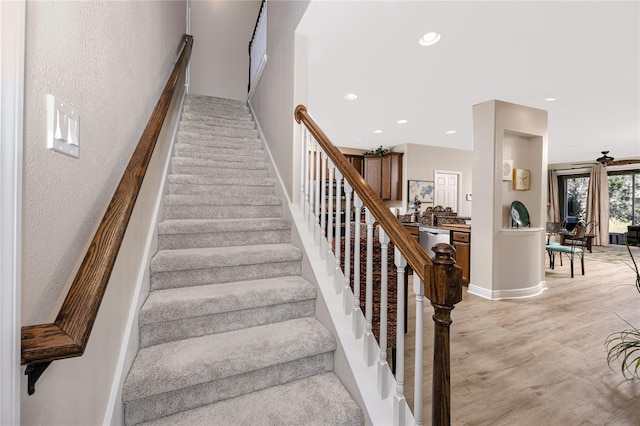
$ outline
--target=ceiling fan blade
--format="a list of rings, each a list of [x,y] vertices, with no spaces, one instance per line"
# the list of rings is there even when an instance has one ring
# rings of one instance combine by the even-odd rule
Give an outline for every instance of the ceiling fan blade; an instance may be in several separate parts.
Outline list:
[[[620,165],[639,164],[640,164],[640,159],[627,159],[623,160],[616,160],[609,163],[608,165],[612,165],[616,166]]]

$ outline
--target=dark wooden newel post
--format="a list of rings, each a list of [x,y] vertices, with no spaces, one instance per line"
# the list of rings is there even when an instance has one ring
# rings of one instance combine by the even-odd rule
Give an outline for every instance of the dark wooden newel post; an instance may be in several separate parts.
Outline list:
[[[433,273],[431,285],[424,289],[434,309],[433,319],[435,324],[434,331],[433,385],[432,392],[432,426],[450,425],[450,338],[449,329],[452,322],[450,314],[455,304],[462,300],[462,269],[455,265],[454,255],[455,249],[449,244],[440,243],[434,246]]]

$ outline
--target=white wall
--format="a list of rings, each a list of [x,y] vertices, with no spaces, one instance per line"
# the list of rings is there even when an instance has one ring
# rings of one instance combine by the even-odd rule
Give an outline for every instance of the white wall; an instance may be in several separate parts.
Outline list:
[[[185,28],[186,4],[180,1],[110,2],[27,2],[24,165],[23,186],[22,316],[23,326],[53,321],[87,247],[173,66]],[[54,362],[39,380],[34,396],[22,395],[22,424],[99,424],[103,421],[115,374],[135,284],[144,253],[139,252],[150,224],[143,221],[125,239],[132,243],[126,254],[121,252],[85,353],[82,357]],[[45,96],[48,92],[76,106],[80,119],[80,159],[75,159],[46,150]]]
[[[468,150],[454,149],[412,144],[406,144],[403,150],[402,146],[394,147],[394,151],[405,151],[404,157],[403,206],[407,210],[408,196],[408,180],[419,180],[434,181],[434,171],[460,172],[458,195],[458,216],[472,217],[471,201],[466,200],[465,195],[471,193],[472,177],[472,164],[473,152]],[[422,210],[429,206],[422,205]]]
[[[267,52],[268,60],[260,80],[249,101],[261,126],[277,169],[284,183],[289,199],[293,199],[293,191],[299,190],[299,177],[294,176],[294,163],[300,163],[299,152],[293,148],[294,123],[293,113],[295,108],[294,97],[294,48],[295,30],[309,3],[308,0],[299,1],[274,1],[268,2],[267,45]]]
[[[245,100],[247,95],[249,64],[248,43],[250,42],[260,7],[261,0],[219,0],[207,1],[197,0],[191,2],[191,32],[195,40],[190,72],[190,89],[191,93],[241,100]]]

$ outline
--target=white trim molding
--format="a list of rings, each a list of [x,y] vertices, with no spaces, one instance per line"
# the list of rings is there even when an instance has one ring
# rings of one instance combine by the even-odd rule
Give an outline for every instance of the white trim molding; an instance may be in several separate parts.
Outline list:
[[[0,284],[0,378],[0,424],[6,425],[20,424],[20,400],[21,378],[20,355],[20,306],[21,246],[22,158],[25,40],[25,0],[8,2],[0,2],[0,191]]]

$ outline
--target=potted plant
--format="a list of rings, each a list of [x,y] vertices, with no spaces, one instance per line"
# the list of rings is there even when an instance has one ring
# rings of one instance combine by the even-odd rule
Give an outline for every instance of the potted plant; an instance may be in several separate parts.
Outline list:
[[[380,146],[380,147],[374,150],[370,151],[364,151],[362,155],[366,156],[371,155],[380,156],[384,156],[389,150]]]
[[[625,320],[630,328],[619,332],[613,333],[606,338],[607,356],[607,361],[610,367],[614,361],[619,361],[622,374],[627,380],[640,379],[640,329]],[[635,280],[636,289],[640,292],[640,272],[630,248],[627,242],[625,241],[627,249],[631,258],[632,265],[629,265],[634,271],[636,275]]]

